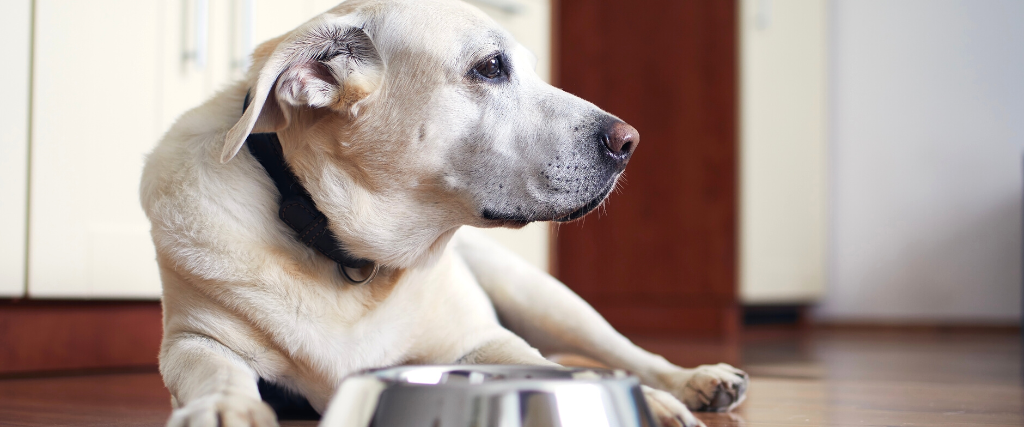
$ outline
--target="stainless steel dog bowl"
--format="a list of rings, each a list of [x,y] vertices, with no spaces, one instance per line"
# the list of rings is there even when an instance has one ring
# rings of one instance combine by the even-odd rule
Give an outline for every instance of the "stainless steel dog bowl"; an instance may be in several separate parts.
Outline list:
[[[371,371],[345,379],[331,403],[321,423],[322,427],[630,427],[655,427],[637,379],[620,370],[484,365],[460,365],[456,366],[407,366]]]

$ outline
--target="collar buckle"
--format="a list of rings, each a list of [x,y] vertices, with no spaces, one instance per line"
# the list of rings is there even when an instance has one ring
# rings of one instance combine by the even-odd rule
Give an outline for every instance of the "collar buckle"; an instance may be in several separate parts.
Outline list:
[[[337,265],[340,272],[345,279],[345,280],[354,285],[368,284],[370,282],[376,277],[379,271],[380,267],[379,263],[374,262],[361,267],[352,267],[339,263]],[[361,276],[361,280],[356,278]]]

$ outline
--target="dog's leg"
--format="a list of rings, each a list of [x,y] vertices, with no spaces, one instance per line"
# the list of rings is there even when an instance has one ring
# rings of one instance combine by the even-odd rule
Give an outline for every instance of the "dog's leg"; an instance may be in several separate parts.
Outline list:
[[[269,427],[278,425],[274,412],[261,398],[257,388],[257,376],[239,356],[215,340],[205,336],[193,334],[180,334],[165,339],[160,360],[160,368],[166,385],[172,395],[172,403],[175,408],[167,424],[170,427]]]
[[[534,348],[521,338],[510,332],[501,338],[492,341],[474,350],[460,359],[458,363],[469,364],[510,364],[548,366],[561,366],[546,359]],[[670,394],[644,385],[642,389],[649,406],[661,427],[692,427],[705,426],[683,404]]]
[[[594,309],[564,285],[549,275],[535,268],[474,230],[464,230],[455,239],[456,248],[492,301],[504,325],[546,354],[563,353],[581,354],[613,367],[625,369],[637,375],[645,385],[670,392],[692,410],[719,411],[731,410],[743,401],[749,382],[747,374],[726,364],[705,365],[692,369],[685,369],[672,364],[662,357],[643,350],[613,329]]]

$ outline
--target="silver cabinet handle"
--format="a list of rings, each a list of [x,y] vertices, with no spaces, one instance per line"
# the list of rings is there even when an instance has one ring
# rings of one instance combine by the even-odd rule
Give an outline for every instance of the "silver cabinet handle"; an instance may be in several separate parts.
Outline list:
[[[182,5],[183,27],[183,59],[185,63],[192,62],[196,68],[201,70],[206,67],[208,51],[208,33],[209,15],[208,0],[192,0],[194,7],[190,16],[188,8],[188,4],[190,0],[183,0]],[[192,39],[188,40],[187,34],[190,29],[192,32]],[[188,27],[191,20],[192,28]]]
[[[767,30],[771,26],[772,16],[772,0],[757,0],[755,12],[755,27],[759,30]]]
[[[232,65],[236,72],[245,72],[250,64],[250,57],[254,47],[255,12],[256,0],[236,0],[239,6],[237,19],[238,31],[235,36],[238,43],[235,48],[235,53],[237,56],[234,60]]]
[[[196,12],[195,19],[196,23],[195,36],[195,60],[196,66],[200,69],[205,68],[207,60],[208,40],[208,23],[209,15],[208,0],[196,0]]]

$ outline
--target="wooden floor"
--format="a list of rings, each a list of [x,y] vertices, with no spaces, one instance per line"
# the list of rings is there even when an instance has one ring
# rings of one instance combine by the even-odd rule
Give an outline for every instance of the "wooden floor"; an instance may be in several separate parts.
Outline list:
[[[910,331],[832,331],[801,334],[781,331],[749,334],[738,352],[752,378],[748,399],[736,412],[724,414],[697,414],[708,426],[1024,426],[1024,389],[1022,383],[1020,336],[1012,334]],[[168,395],[155,371],[129,373],[0,379],[0,425],[29,426],[73,425],[80,426],[161,426],[170,412]],[[686,358],[684,345],[664,346],[670,359]],[[285,421],[284,426],[313,426],[315,421]]]

